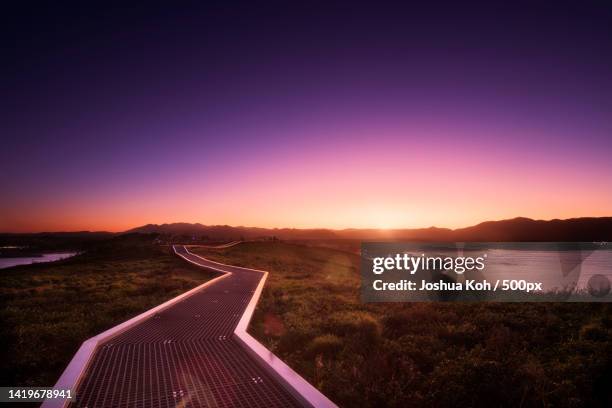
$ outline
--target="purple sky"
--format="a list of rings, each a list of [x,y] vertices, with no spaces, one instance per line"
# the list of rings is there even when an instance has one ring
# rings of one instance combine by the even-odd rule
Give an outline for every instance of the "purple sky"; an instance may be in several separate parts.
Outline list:
[[[612,52],[612,7],[604,2],[567,6],[534,4],[410,7],[335,5],[327,2],[306,6],[259,6],[227,2],[169,10],[157,5],[88,10],[85,5],[35,7],[3,13],[4,49],[2,84],[0,231],[24,231],[90,229],[120,230],[143,223],[181,221],[293,227],[368,227],[461,226],[488,219],[521,216],[541,218],[612,215]]]

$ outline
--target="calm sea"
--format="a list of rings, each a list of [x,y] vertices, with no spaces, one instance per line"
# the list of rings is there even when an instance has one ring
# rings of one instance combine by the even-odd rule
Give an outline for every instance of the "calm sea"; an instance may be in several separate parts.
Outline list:
[[[65,252],[61,253],[47,253],[37,257],[26,257],[4,258],[0,258],[0,269],[7,268],[14,266],[21,265],[37,263],[51,262],[59,260],[68,258],[76,255],[76,252]]]

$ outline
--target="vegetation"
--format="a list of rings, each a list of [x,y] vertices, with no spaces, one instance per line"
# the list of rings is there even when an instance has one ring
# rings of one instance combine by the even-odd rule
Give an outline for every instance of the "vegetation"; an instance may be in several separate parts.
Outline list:
[[[340,406],[397,406],[487,406],[612,406],[609,386],[612,382],[612,309],[609,304],[529,303],[470,303],[362,304],[359,300],[358,255],[327,248],[309,247],[278,242],[250,242],[222,250],[200,248],[195,251],[217,261],[271,271],[251,328],[251,333]]]
[[[205,271],[178,258],[165,249],[152,245],[153,236],[145,235],[127,235],[102,242],[85,253],[66,260],[47,264],[26,265],[0,270],[2,285],[0,289],[0,349],[2,365],[0,384],[18,386],[50,386],[54,384],[63,370],[83,341],[201,283],[211,277]]]

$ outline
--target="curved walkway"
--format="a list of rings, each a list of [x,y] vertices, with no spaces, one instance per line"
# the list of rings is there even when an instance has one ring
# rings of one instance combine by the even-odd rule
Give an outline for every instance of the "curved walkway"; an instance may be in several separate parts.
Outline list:
[[[183,246],[175,246],[174,251],[185,260],[202,267],[224,274],[174,299],[100,335],[85,342],[56,385],[76,387],[76,401],[70,406],[91,408],[98,407],[261,407],[336,406],[245,331],[264,284],[267,272],[216,263],[196,255]],[[43,407],[55,405],[45,403]]]

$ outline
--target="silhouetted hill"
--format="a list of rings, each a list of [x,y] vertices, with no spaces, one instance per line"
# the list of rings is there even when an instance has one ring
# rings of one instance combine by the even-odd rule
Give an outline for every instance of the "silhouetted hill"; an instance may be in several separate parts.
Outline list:
[[[453,230],[445,228],[429,227],[430,228],[408,229],[347,229],[335,231],[339,238],[348,239],[371,239],[394,240],[403,239],[401,240],[442,241],[448,241],[453,239]]]
[[[333,230],[323,229],[292,229],[288,228],[276,229],[270,229],[264,228],[221,225],[206,226],[199,223],[192,224],[186,223],[173,223],[171,224],[148,224],[144,226],[132,229],[125,232],[155,233],[178,236],[182,235],[189,236],[195,236],[199,238],[207,238],[213,240],[229,240],[252,239],[276,237],[280,239],[328,239],[339,238]]]
[[[141,233],[157,233],[174,236],[194,236],[199,239],[226,240],[254,239],[275,237],[286,240],[325,239],[393,240],[426,241],[553,241],[612,241],[612,217],[602,217],[600,218],[581,218],[547,221],[524,218],[484,222],[474,226],[454,230],[434,227],[417,229],[346,229],[342,230],[320,229],[291,229],[287,228],[277,229],[222,225],[210,226],[199,224],[180,223],[166,224],[150,224],[127,231]]]
[[[541,241],[556,241],[560,242],[569,241],[612,241],[612,217],[590,218],[578,218],[562,220],[557,219],[546,221],[519,217],[508,220],[483,222],[475,226],[459,229],[453,231],[455,241],[504,241],[508,242]]]

